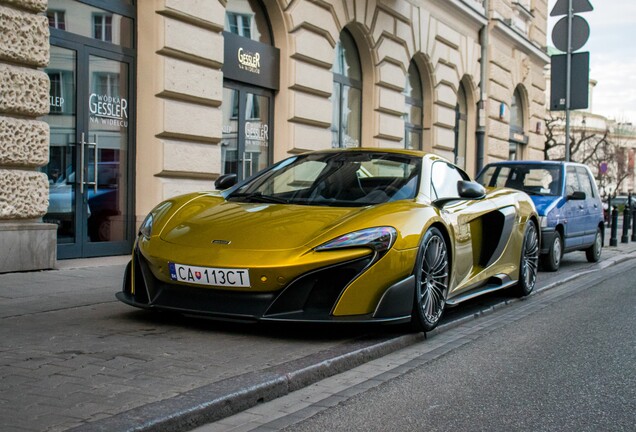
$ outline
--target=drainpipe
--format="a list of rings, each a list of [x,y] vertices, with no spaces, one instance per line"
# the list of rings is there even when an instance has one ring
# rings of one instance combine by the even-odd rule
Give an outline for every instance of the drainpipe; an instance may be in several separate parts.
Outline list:
[[[477,147],[476,152],[476,175],[484,167],[485,152],[486,119],[487,115],[486,108],[488,96],[487,92],[488,74],[488,65],[489,61],[488,54],[490,16],[489,9],[489,0],[484,0],[483,4],[487,20],[487,22],[482,28],[479,35],[481,50],[480,81],[480,99],[478,103],[478,122],[476,134]]]

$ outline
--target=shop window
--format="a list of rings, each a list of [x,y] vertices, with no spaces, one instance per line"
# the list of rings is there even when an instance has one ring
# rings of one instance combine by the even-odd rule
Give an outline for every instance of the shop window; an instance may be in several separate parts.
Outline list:
[[[403,144],[404,148],[417,150],[422,149],[423,121],[424,107],[422,85],[421,77],[418,69],[415,63],[412,61],[409,67],[404,93],[405,99],[405,112],[404,116],[405,128],[405,134]]]
[[[362,88],[362,77],[360,59],[356,45],[352,36],[348,31],[344,29],[336,46],[336,57],[332,68],[333,76],[333,93],[331,98],[333,106],[332,129],[332,147],[339,148],[360,147],[361,134]]]
[[[56,0],[55,2],[49,1],[51,8],[46,12],[50,28],[52,32],[51,36],[67,38],[69,36],[59,33],[62,31],[100,41],[115,44],[127,48],[133,48],[134,20],[134,8],[129,0],[107,1],[93,2],[103,4],[102,8],[83,3],[75,0]],[[117,9],[124,10],[128,16],[121,15],[113,11]]]
[[[93,36],[95,39],[107,42],[112,42],[112,15],[108,14],[93,14]]]
[[[93,92],[100,95],[114,97],[119,96],[119,73],[95,72],[93,80],[94,85]]]
[[[61,114],[74,114],[74,94],[75,93],[73,72],[69,71],[47,71],[50,82],[50,115]]]

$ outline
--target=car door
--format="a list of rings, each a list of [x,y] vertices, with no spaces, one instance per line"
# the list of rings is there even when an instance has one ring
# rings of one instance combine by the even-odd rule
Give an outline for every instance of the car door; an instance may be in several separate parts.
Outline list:
[[[474,222],[486,214],[495,210],[494,204],[488,200],[475,200],[459,198],[458,187],[458,181],[469,179],[467,175],[453,165],[442,161],[433,163],[431,174],[431,198],[436,199],[458,198],[441,207],[441,215],[453,229],[451,233],[454,239],[453,264],[453,271],[451,279],[451,287],[452,293],[459,292],[470,287],[473,276],[477,274],[476,269],[477,257],[479,251],[474,245],[479,245],[484,235],[487,235],[480,224]]]
[[[594,241],[597,228],[602,218],[602,205],[595,188],[591,174],[587,168],[581,166],[576,168],[581,189],[586,195],[584,202],[584,207],[583,218],[581,222],[583,234],[582,245],[591,245]]]
[[[581,192],[582,190],[577,172],[574,166],[566,166],[565,203],[563,209],[563,215],[565,216],[564,227],[564,245],[565,249],[577,248],[582,245],[585,228],[584,224],[586,212],[586,207],[585,200],[579,200],[571,198],[575,192]]]

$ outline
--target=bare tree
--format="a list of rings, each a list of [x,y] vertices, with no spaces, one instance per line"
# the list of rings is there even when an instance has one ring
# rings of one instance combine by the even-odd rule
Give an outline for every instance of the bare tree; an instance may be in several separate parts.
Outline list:
[[[616,192],[629,175],[626,150],[625,146],[616,140],[608,126],[603,130],[586,129],[583,122],[583,127],[579,126],[570,129],[570,160],[584,164],[590,167],[596,178],[597,183],[604,199],[608,196],[614,196]],[[545,120],[546,128],[545,135],[546,139],[544,151],[544,159],[565,161],[565,117],[552,113]]]

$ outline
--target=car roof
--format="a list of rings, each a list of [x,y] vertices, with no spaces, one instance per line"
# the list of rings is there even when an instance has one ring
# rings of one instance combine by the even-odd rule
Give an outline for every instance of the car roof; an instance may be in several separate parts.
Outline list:
[[[556,166],[575,166],[588,168],[584,164],[573,162],[557,161],[543,160],[545,161],[535,160],[516,160],[514,161],[505,161],[493,162],[486,165],[489,166],[500,166],[529,165],[534,165],[539,166],[543,165]]]
[[[375,147],[357,147],[355,148],[337,148],[317,150],[304,153],[308,154],[343,153],[368,153],[372,152],[379,153],[385,153],[403,155],[430,159],[432,161],[442,161],[453,164],[449,160],[434,153],[418,150]]]

